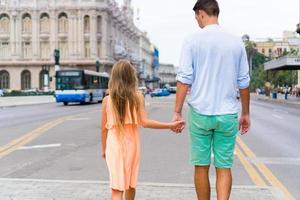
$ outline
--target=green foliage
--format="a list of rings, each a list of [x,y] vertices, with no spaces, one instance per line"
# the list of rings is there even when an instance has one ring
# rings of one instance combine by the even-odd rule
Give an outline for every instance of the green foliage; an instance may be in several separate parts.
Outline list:
[[[295,70],[273,71],[268,71],[268,72],[264,70],[264,63],[269,60],[266,56],[256,51],[251,50],[252,54],[253,68],[251,79],[251,83],[250,90],[254,92],[256,88],[264,88],[265,82],[269,82],[276,87],[288,86],[292,86],[297,84],[297,71]],[[298,54],[298,51],[297,51],[293,49],[291,51],[287,52],[285,52],[285,55],[294,56]],[[251,45],[253,48],[255,47]]]

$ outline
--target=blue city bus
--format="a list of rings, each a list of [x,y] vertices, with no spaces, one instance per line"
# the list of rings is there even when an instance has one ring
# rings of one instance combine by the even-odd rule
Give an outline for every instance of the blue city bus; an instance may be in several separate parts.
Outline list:
[[[57,103],[62,103],[67,106],[70,103],[78,103],[82,104],[92,102],[96,102],[100,103],[103,99],[105,97],[105,93],[108,88],[109,75],[106,73],[102,73],[86,70],[81,70],[72,69],[68,70],[60,70],[56,72],[56,86],[55,97]]]

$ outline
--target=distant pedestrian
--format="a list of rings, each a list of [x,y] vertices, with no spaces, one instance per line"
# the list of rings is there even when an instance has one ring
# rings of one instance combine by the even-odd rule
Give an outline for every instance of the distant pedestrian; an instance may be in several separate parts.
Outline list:
[[[188,115],[188,120],[190,136],[190,153],[191,162],[195,167],[195,175],[194,179],[198,200],[210,200],[210,195],[209,169],[211,164],[211,151],[214,155],[214,165],[216,169],[216,178],[217,200],[228,200],[230,196],[232,184],[232,178],[231,169],[233,164],[235,143],[239,130],[243,134],[248,133],[250,126],[249,99],[249,67],[245,47],[241,39],[226,32],[218,23],[219,9],[217,0],[198,0],[194,7],[195,15],[197,22],[202,29],[187,38],[183,45],[180,64],[177,76],[177,90],[175,111],[173,119],[182,121],[182,108],[188,89],[191,86],[188,102],[190,109]],[[236,97],[238,87],[240,93],[242,108],[241,116],[238,123],[238,118],[239,106]],[[181,132],[183,127],[173,131],[177,132]]]
[[[110,186],[112,190],[112,200],[119,200],[123,199],[123,194],[125,191],[126,200],[133,200],[135,197],[135,190],[137,183],[138,174],[140,159],[140,146],[139,127],[159,129],[176,129],[182,127],[185,121],[181,120],[176,122],[164,123],[148,119],[144,106],[144,98],[142,94],[138,92],[138,81],[136,75],[136,71],[127,60],[121,60],[113,66],[111,78],[109,84],[109,96],[105,97],[103,101],[102,116],[102,156],[106,161],[108,167],[110,180]]]

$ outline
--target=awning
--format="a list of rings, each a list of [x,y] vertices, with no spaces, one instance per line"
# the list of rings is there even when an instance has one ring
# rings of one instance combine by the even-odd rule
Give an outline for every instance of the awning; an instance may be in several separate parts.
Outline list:
[[[286,57],[279,58],[275,60],[270,61],[264,64],[264,69],[267,70],[300,70],[300,57],[290,57],[286,56]]]

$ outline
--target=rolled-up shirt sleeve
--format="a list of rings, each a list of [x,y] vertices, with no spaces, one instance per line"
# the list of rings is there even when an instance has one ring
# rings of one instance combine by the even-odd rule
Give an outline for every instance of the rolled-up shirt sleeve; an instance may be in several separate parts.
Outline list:
[[[242,43],[242,50],[239,64],[238,73],[237,84],[239,89],[245,89],[249,87],[250,83],[249,66],[247,58],[247,54],[244,46]]]
[[[177,72],[176,80],[179,82],[190,85],[193,83],[194,79],[193,59],[192,56],[192,49],[191,44],[188,39],[185,39],[184,43],[183,44],[181,54],[178,71]]]

